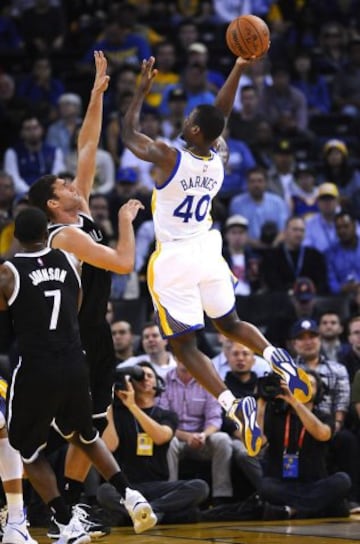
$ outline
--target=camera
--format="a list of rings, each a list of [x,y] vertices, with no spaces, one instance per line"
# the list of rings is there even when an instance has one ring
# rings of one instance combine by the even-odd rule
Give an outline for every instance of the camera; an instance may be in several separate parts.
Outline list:
[[[281,380],[280,376],[275,373],[269,373],[258,379],[258,396],[262,398],[267,401],[272,400],[278,395],[283,392],[280,384]]]
[[[120,365],[115,368],[115,373],[114,390],[127,390],[125,377],[129,376],[131,380],[142,381],[144,378],[144,370],[141,366],[137,365]]]

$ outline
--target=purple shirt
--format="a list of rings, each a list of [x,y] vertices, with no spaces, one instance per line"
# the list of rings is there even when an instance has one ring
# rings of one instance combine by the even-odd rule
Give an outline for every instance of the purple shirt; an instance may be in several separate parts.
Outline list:
[[[171,369],[166,376],[166,389],[159,399],[157,404],[162,408],[175,411],[178,416],[178,429],[190,432],[201,432],[209,426],[212,425],[220,429],[222,422],[222,409],[215,398],[209,393],[193,378],[186,385],[181,381],[176,373],[176,369]]]

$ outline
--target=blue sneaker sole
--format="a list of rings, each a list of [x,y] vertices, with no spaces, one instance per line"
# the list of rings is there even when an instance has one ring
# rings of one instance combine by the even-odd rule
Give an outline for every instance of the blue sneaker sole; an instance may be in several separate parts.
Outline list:
[[[261,448],[262,442],[262,434],[261,430],[258,425],[256,419],[256,400],[252,397],[245,397],[241,402],[239,406],[242,410],[244,429],[244,442],[248,452],[249,456],[256,456],[259,452]]]

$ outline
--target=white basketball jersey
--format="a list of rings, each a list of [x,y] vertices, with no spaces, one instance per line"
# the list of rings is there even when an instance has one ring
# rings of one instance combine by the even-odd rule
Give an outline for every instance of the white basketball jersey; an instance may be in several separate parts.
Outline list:
[[[209,158],[197,156],[185,149],[177,149],[178,157],[174,171],[168,180],[160,187],[155,188],[153,192],[152,205],[153,216],[156,239],[160,242],[189,239],[209,230],[212,224],[211,212],[212,200],[220,189],[224,178],[224,168],[219,155],[212,150]]]

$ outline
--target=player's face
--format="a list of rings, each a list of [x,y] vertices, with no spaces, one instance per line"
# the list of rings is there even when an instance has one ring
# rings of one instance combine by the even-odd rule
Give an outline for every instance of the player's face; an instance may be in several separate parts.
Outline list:
[[[192,143],[193,139],[193,130],[192,130],[195,125],[194,116],[195,118],[196,111],[194,110],[184,119],[183,126],[182,136],[186,143]]]
[[[61,178],[56,178],[53,189],[54,195],[59,204],[62,209],[66,210],[70,210],[75,208],[79,208],[80,202],[80,197],[73,182],[69,180],[65,180]]]

